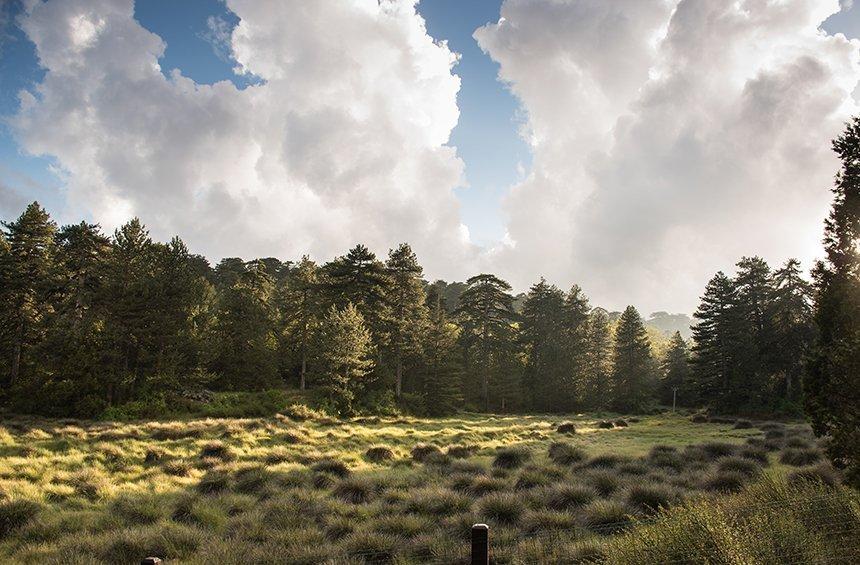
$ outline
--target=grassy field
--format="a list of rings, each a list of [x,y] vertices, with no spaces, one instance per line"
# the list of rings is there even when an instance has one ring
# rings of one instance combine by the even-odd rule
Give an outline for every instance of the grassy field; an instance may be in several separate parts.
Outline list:
[[[631,562],[630,547],[674,547],[660,536],[687,531],[703,512],[725,526],[707,531],[730,539],[744,521],[718,505],[733,500],[744,517],[757,516],[754,526],[774,514],[767,506],[779,500],[841,500],[827,519],[847,532],[805,539],[804,554],[824,556],[860,535],[860,512],[854,492],[802,479],[811,478],[834,485],[839,477],[825,464],[808,428],[802,424],[694,423],[686,416],[664,415],[630,418],[606,414],[570,417],[466,415],[443,419],[363,418],[340,422],[298,407],[274,418],[236,419],[201,419],[140,423],[109,423],[8,419],[0,430],[0,561],[43,563],[135,563],[150,554],[182,563],[272,563],[459,562],[467,556],[470,525],[479,521],[489,523],[495,562],[532,563],[541,560]],[[791,546],[751,558],[739,544],[722,563],[766,562]],[[802,515],[792,526],[807,531]]]

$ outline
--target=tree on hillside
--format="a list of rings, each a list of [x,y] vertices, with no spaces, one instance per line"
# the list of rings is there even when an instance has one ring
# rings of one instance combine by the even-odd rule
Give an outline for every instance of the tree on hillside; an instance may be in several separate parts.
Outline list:
[[[561,410],[572,405],[575,395],[570,368],[567,363],[565,344],[565,294],[559,289],[542,279],[531,287],[524,301],[521,316],[520,330],[518,336],[526,358],[523,383],[532,407],[544,411]]]
[[[587,323],[585,342],[586,350],[584,360],[582,392],[584,405],[593,409],[605,408],[609,400],[611,385],[613,343],[608,314],[603,308],[595,308],[589,315]]]
[[[458,359],[457,352],[458,328],[449,319],[440,293],[431,288],[428,298],[429,304],[428,322],[423,337],[423,403],[427,414],[431,416],[440,416],[454,413],[463,403],[462,382],[462,366]]]
[[[290,351],[290,357],[297,361],[299,372],[299,388],[304,391],[307,383],[308,359],[312,343],[324,314],[321,293],[322,282],[320,269],[306,254],[293,269],[289,277],[282,281],[278,288],[277,304],[280,315],[282,349]]]
[[[578,285],[573,285],[565,297],[564,310],[564,326],[563,330],[565,355],[565,369],[568,373],[571,381],[573,405],[577,406],[582,405],[586,396],[586,386],[588,367],[590,309],[588,299]]]
[[[734,282],[736,296],[737,320],[739,324],[736,335],[742,338],[733,343],[737,363],[740,370],[736,375],[740,378],[735,384],[735,392],[746,399],[746,403],[751,406],[765,406],[770,395],[769,382],[773,357],[769,347],[773,342],[773,330],[771,322],[771,304],[772,292],[770,267],[760,257],[743,257],[737,264],[738,269]]]
[[[622,314],[616,329],[614,353],[613,357],[612,390],[613,407],[617,410],[625,412],[640,410],[645,407],[651,399],[653,388],[654,367],[648,337],[641,317],[634,307],[628,306]]]
[[[687,345],[680,332],[676,331],[671,338],[669,347],[666,352],[661,364],[661,377],[659,390],[661,403],[669,404],[673,403],[673,395],[675,391],[680,392],[680,399],[681,404],[689,403],[684,390],[690,378],[689,355]]]
[[[391,282],[387,298],[391,316],[389,325],[390,347],[394,358],[395,370],[395,394],[397,399],[401,398],[402,390],[404,357],[412,353],[418,353],[420,346],[420,337],[426,326],[428,313],[425,303],[426,297],[422,278],[423,270],[410,246],[404,243],[396,249],[390,251],[385,265]]]
[[[833,142],[833,147],[843,165],[836,178],[832,210],[826,221],[824,243],[827,259],[818,263],[813,273],[816,287],[815,318],[819,335],[806,382],[806,408],[816,434],[820,436],[829,436],[828,453],[837,466],[846,469],[849,479],[856,485],[860,485],[860,253],[857,243],[860,238],[860,116],[847,124],[845,132]]]
[[[790,259],[774,273],[774,289],[771,307],[773,331],[771,338],[772,362],[774,371],[782,376],[781,385],[776,392],[782,397],[792,401],[802,397],[804,367],[811,348],[815,340],[816,332],[812,303],[813,293],[812,285],[801,276],[800,263],[795,259]]]
[[[460,304],[456,313],[463,329],[461,337],[467,356],[467,371],[477,376],[480,389],[480,398],[485,410],[489,410],[490,400],[490,380],[493,373],[499,374],[510,366],[508,357],[512,356],[513,332],[512,324],[516,317],[512,308],[513,298],[510,293],[511,288],[508,283],[491,274],[480,274],[467,280],[467,288],[460,297]]]
[[[354,412],[356,400],[369,375],[373,369],[373,347],[371,335],[358,309],[349,302],[345,307],[338,309],[333,305],[322,322],[319,334],[317,358],[319,366],[315,369],[316,381],[325,392],[331,409],[342,415],[348,415]]]

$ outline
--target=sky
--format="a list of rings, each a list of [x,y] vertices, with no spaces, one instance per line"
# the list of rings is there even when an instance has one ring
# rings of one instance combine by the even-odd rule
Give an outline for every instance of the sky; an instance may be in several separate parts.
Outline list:
[[[295,0],[271,4],[245,0],[0,0],[0,219],[12,219],[35,198],[60,222],[95,221],[110,231],[137,214],[159,240],[177,234],[214,262],[225,256],[297,258],[306,253],[323,262],[362,241],[381,254],[405,240],[416,250],[428,277],[459,281],[479,272],[496,272],[522,291],[542,276],[564,288],[578,282],[595,303],[616,310],[633,303],[644,313],[663,310],[692,313],[707,280],[745,255],[761,255],[773,265],[798,256],[808,268],[821,253],[821,228],[837,166],[828,143],[859,108],[860,9],[847,0],[439,0]]]

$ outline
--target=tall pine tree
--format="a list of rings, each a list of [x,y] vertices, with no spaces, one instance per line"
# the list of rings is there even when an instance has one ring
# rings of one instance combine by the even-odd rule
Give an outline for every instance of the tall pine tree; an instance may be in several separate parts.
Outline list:
[[[395,397],[400,400],[402,394],[404,357],[420,352],[420,337],[427,323],[427,308],[425,304],[426,297],[422,277],[423,270],[410,246],[404,243],[396,249],[390,251],[386,264],[391,283],[387,298],[390,315],[389,331],[390,339],[390,347],[395,367]]]
[[[616,410],[626,412],[642,410],[651,401],[653,392],[654,369],[648,337],[641,317],[633,306],[628,306],[620,317],[616,330],[612,378],[612,404]]]

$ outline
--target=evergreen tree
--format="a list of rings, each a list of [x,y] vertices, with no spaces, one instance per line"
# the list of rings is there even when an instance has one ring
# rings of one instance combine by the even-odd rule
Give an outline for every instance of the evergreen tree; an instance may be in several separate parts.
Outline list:
[[[676,392],[680,393],[679,400],[683,406],[687,401],[685,388],[690,378],[689,355],[687,345],[680,333],[676,331],[672,336],[669,347],[666,352],[661,364],[660,399],[664,404],[672,404]]]
[[[573,285],[565,297],[564,312],[564,326],[563,331],[565,355],[565,370],[570,380],[571,398],[574,404],[581,407],[585,399],[587,392],[589,340],[589,301],[578,285]],[[607,333],[607,345],[609,342],[609,337]]]
[[[531,406],[536,409],[546,411],[569,409],[574,402],[576,392],[572,385],[572,375],[566,362],[565,337],[565,294],[559,289],[542,279],[531,287],[523,305],[519,336],[526,359],[524,371],[524,385],[530,397]]]
[[[736,294],[737,313],[736,318],[739,325],[733,345],[736,363],[739,369],[736,375],[738,379],[733,386],[732,395],[737,402],[742,397],[746,399],[745,403],[751,407],[762,407],[767,405],[770,394],[769,383],[773,358],[769,345],[773,343],[773,330],[771,322],[771,299],[773,294],[770,267],[759,257],[744,257],[737,264],[738,269],[734,283]]]
[[[427,414],[431,416],[439,416],[452,414],[460,408],[463,402],[462,385],[462,367],[457,358],[456,349],[459,330],[448,318],[444,305],[444,300],[440,293],[432,290],[428,295],[429,306],[428,321],[423,337],[423,403]]]
[[[423,270],[410,246],[404,243],[394,250],[390,250],[386,266],[391,282],[387,297],[391,315],[389,327],[390,343],[395,365],[395,394],[397,399],[401,398],[402,390],[404,357],[420,351],[420,337],[426,326],[428,313],[425,303],[426,298],[422,276]]]
[[[290,348],[299,368],[299,387],[303,391],[306,387],[308,360],[312,343],[323,316],[321,292],[322,281],[319,267],[305,255],[292,271],[290,275],[279,287],[278,306],[280,311],[281,327],[281,335],[284,349]]]
[[[595,410],[605,408],[609,400],[611,384],[613,345],[608,313],[603,308],[595,308],[589,315],[586,330],[586,349],[583,373],[582,394],[584,405]]]
[[[9,372],[6,380],[9,385],[16,385],[20,376],[30,365],[29,353],[44,337],[45,319],[53,313],[53,300],[58,284],[56,264],[56,249],[55,236],[57,227],[48,214],[37,202],[33,202],[25,210],[16,222],[4,223],[6,243],[8,247],[2,278],[5,288],[2,326],[9,336],[2,341],[9,342],[10,350],[3,353],[8,356]]]
[[[479,396],[485,410],[490,408],[490,380],[493,373],[500,373],[510,366],[508,357],[512,355],[513,343],[513,331],[512,324],[516,317],[512,309],[513,298],[509,292],[511,288],[508,283],[490,274],[480,274],[467,280],[467,289],[461,294],[459,307],[456,312],[462,327],[461,337],[467,356],[467,370],[477,376],[480,390]],[[508,378],[511,373],[504,373]],[[509,388],[506,382],[505,391]]]
[[[634,307],[628,306],[621,316],[616,330],[613,360],[612,389],[613,407],[617,410],[625,412],[643,409],[651,399],[653,388],[653,362],[648,337],[641,317]]]
[[[353,414],[355,403],[373,368],[373,346],[370,332],[366,326],[359,310],[349,302],[344,308],[339,309],[332,306],[322,324],[318,343],[319,351],[317,355],[319,362],[317,381],[326,394],[331,408],[341,415]]]
[[[722,408],[740,405],[740,401],[735,384],[738,379],[737,355],[734,346],[739,340],[739,325],[736,288],[734,282],[723,273],[719,271],[707,284],[701,304],[694,315],[697,322],[692,328],[694,339],[693,355],[695,392],[695,399]]]
[[[799,400],[802,394],[804,366],[816,336],[812,299],[813,292],[810,283],[802,278],[799,261],[791,258],[785,265],[774,273],[774,288],[772,304],[772,316],[773,332],[771,345],[773,370],[782,377],[777,391],[778,395],[790,401]]]
[[[815,316],[819,336],[806,381],[806,409],[817,435],[829,436],[828,453],[837,466],[846,469],[849,479],[860,487],[860,273],[860,253],[856,244],[860,238],[860,116],[848,123],[845,132],[833,142],[833,148],[841,160],[842,167],[836,178],[833,207],[825,224],[824,244],[827,258],[817,264],[814,273],[816,289]]]

